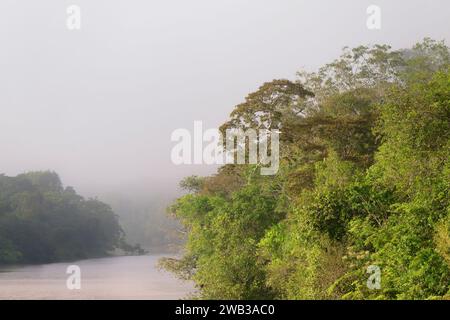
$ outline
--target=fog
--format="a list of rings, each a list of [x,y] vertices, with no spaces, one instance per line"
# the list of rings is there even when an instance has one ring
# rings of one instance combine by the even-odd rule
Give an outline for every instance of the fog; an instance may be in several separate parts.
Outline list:
[[[446,0],[359,1],[230,0],[222,1],[200,0],[174,0],[164,1],[130,0],[126,1],[108,0],[35,1],[1,0],[0,6],[0,173],[11,175],[34,170],[53,170],[59,173],[64,183],[73,186],[83,194],[93,196],[110,192],[153,194],[175,193],[178,181],[186,175],[212,173],[215,167],[197,165],[176,167],[170,160],[170,151],[174,144],[170,140],[170,133],[179,127],[192,130],[194,120],[202,120],[206,128],[217,127],[226,120],[233,107],[264,82],[277,78],[295,79],[295,73],[302,68],[312,70],[336,57],[344,46],[387,42],[396,48],[407,47],[427,36],[439,40],[450,38],[448,23],[450,2]],[[373,3],[382,8],[382,30],[366,29],[366,8]],[[81,7],[81,30],[68,30],[66,26],[66,9],[71,3]]]

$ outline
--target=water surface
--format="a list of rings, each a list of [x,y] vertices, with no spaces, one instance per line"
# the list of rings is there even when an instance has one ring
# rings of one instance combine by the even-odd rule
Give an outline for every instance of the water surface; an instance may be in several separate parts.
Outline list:
[[[85,260],[67,263],[57,263],[40,265],[13,267],[0,267],[0,299],[180,299],[185,298],[194,291],[192,283],[179,280],[169,273],[158,270],[156,264],[161,255],[148,255],[150,256],[124,257],[113,257]],[[81,269],[81,290],[68,290],[66,283],[69,276],[66,271],[69,265],[78,265]]]

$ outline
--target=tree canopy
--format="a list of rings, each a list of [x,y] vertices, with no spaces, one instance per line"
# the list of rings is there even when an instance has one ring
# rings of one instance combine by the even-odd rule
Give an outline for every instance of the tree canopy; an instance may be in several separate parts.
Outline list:
[[[182,259],[164,259],[161,264],[184,278],[193,279],[198,286],[200,297],[211,299],[423,299],[450,298],[450,74],[450,49],[442,42],[426,39],[409,49],[395,50],[386,45],[362,46],[353,49],[345,48],[342,56],[313,73],[300,72],[297,81],[275,80],[265,84],[234,109],[224,127],[255,128],[275,128],[281,130],[281,166],[276,176],[263,177],[250,165],[225,165],[215,175],[203,178],[195,177],[185,179],[181,185],[191,192],[177,200],[170,210],[184,225],[189,237]],[[377,290],[366,286],[371,266],[377,266],[381,273],[381,285]]]
[[[0,175],[0,263],[41,263],[103,256],[120,247],[128,251],[137,249],[127,245],[123,239],[124,234],[118,222],[117,217],[108,205],[95,199],[85,199],[77,194],[72,187],[64,187],[58,175],[53,172],[32,172],[12,177]]]

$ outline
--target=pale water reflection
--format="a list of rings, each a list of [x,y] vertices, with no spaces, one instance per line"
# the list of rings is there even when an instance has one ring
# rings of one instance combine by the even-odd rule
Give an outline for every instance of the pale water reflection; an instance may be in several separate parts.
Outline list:
[[[149,255],[151,256],[123,257],[114,257],[85,260],[67,263],[58,263],[32,266],[12,267],[0,267],[0,299],[180,299],[185,298],[194,291],[192,283],[178,280],[172,275],[157,269],[156,264],[161,255]],[[81,267],[81,290],[68,290],[65,282],[69,276],[66,272],[67,267],[74,264]]]

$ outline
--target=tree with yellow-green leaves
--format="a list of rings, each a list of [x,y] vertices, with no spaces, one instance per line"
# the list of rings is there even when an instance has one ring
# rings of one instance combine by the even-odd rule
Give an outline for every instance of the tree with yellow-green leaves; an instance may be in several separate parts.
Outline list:
[[[388,45],[362,46],[344,50],[342,56],[313,73],[300,72],[298,81],[276,80],[266,83],[232,111],[230,120],[222,127],[261,128],[277,129],[281,131],[280,169],[276,176],[262,177],[249,165],[225,165],[213,177],[190,177],[181,184],[190,192],[176,201],[170,210],[184,225],[188,236],[184,258],[163,260],[162,265],[197,284],[200,297],[212,299],[442,299],[450,297],[450,195],[450,50],[443,42],[426,39],[409,49],[393,51]],[[380,270],[380,287],[372,288],[366,284],[374,266]]]

